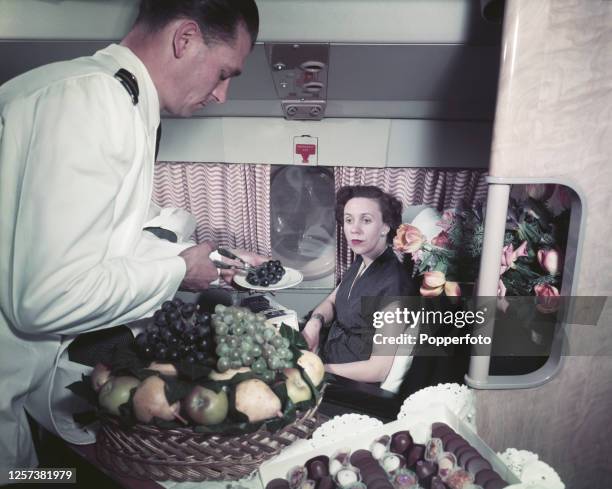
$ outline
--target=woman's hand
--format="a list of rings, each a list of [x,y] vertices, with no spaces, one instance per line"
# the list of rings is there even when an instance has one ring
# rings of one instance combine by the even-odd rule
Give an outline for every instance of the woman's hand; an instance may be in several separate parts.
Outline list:
[[[310,319],[306,324],[304,328],[301,333],[308,345],[308,348],[311,352],[316,353],[318,348],[320,334],[321,324],[318,319]]]

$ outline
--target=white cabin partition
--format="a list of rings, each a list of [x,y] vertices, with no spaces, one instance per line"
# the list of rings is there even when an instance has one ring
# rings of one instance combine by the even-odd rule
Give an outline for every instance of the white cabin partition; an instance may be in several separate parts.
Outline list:
[[[505,13],[503,50],[490,172],[492,184],[501,186],[520,181],[524,183],[561,182],[575,189],[582,198],[581,207],[584,223],[582,236],[574,236],[577,249],[569,251],[576,256],[572,291],[577,296],[609,296],[612,292],[612,228],[609,217],[612,177],[612,2],[600,0],[507,0]],[[569,336],[570,347],[590,346],[594,356],[566,356],[558,376],[540,387],[520,390],[477,390],[479,434],[496,449],[511,447],[533,451],[558,471],[568,489],[592,488],[607,489],[612,487],[612,424],[609,419],[612,408],[612,335],[610,331],[611,306],[608,299],[598,327],[572,326]],[[499,215],[495,225],[500,226],[504,216]],[[497,263],[495,269],[485,273],[499,273]]]

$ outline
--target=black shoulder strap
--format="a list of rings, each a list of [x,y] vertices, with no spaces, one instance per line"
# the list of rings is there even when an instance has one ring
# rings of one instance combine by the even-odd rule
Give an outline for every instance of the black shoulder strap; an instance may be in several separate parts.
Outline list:
[[[136,77],[132,73],[125,69],[121,68],[115,73],[114,77],[121,83],[128,93],[132,99],[133,105],[137,105],[139,100],[139,90],[138,83]]]

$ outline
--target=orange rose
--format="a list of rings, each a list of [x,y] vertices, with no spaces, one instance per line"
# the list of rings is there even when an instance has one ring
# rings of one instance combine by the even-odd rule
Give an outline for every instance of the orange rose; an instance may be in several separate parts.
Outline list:
[[[393,242],[395,250],[405,253],[413,253],[421,249],[426,240],[425,236],[421,232],[418,228],[409,224],[400,224]]]
[[[447,281],[444,273],[440,271],[428,271],[423,274],[423,281],[420,290],[420,294],[425,297],[437,297],[443,292],[450,297],[456,297],[461,296],[461,290],[457,282]]]
[[[458,283],[456,282],[451,281],[447,281],[444,286],[444,290],[446,295],[452,297],[458,297],[462,295],[461,293],[461,289]]]

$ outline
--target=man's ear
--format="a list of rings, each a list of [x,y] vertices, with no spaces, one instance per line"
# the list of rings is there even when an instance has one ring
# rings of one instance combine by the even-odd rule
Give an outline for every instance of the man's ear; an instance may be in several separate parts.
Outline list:
[[[176,58],[182,58],[191,49],[195,47],[200,40],[201,35],[198,24],[192,20],[188,19],[186,20],[182,20],[178,23],[176,25],[173,38],[173,53]]]

